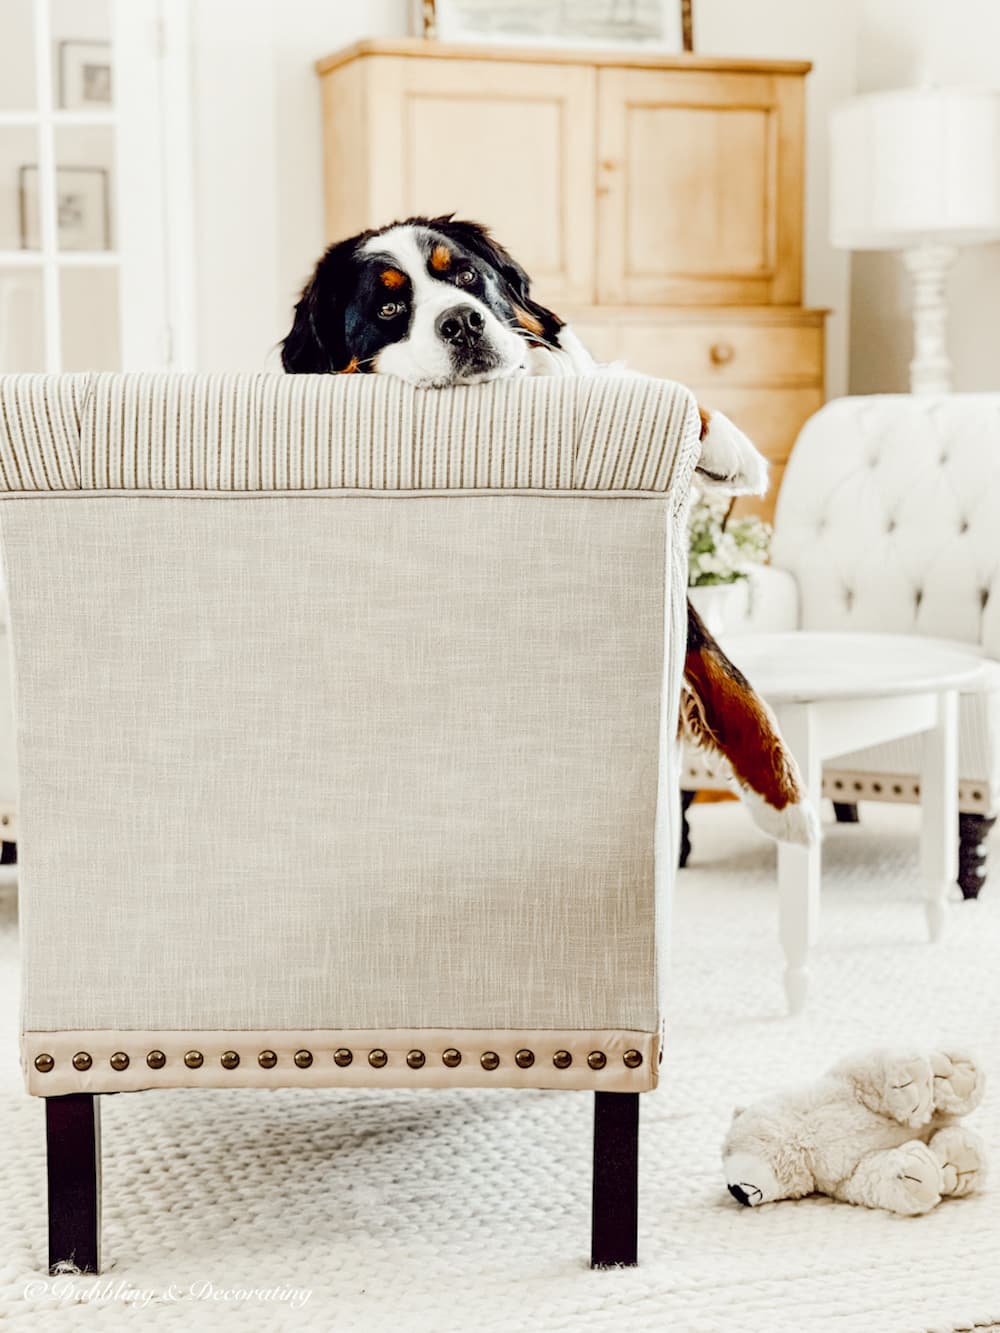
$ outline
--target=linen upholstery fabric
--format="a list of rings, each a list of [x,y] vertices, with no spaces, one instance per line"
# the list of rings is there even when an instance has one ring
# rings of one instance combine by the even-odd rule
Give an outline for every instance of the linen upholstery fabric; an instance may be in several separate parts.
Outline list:
[[[22,1053],[29,1090],[41,1094],[148,1087],[303,1083],[645,1088],[655,1085],[663,1015],[663,972],[675,838],[675,725],[685,630],[685,510],[700,428],[693,398],[677,385],[631,377],[521,382],[426,393],[383,377],[101,376],[1,380],[0,517],[9,589],[19,763],[24,984]],[[190,1068],[180,1055],[188,1040],[203,1059]],[[449,1046],[463,1053],[453,1068],[440,1057]],[[411,1041],[425,1061],[405,1064]]]
[[[772,565],[794,583],[798,597],[784,597],[785,621],[770,617],[760,628],[894,632],[930,636],[1000,661],[1000,394],[956,394],[945,396],[888,395],[847,398],[830,403],[804,425],[787,466],[775,516]],[[984,674],[981,688],[961,697],[959,725],[960,809],[989,816],[1000,812],[1000,666]],[[911,737],[840,756],[824,766],[824,793],[838,800],[915,800],[920,738]],[[719,785],[720,777],[709,778],[699,755],[689,749],[684,755],[684,786]],[[738,639],[733,635],[726,642],[738,662]],[[757,629],[753,608],[744,628]],[[760,599],[764,611],[777,600],[772,596]]]

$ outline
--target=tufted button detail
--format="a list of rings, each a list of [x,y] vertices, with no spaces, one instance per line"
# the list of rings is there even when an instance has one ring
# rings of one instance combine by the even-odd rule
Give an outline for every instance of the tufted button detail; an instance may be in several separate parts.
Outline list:
[[[968,532],[970,526],[969,521],[966,517],[960,520],[959,531],[960,534],[964,534]]]
[[[844,589],[844,596],[845,606],[847,610],[851,610],[853,606],[855,594],[853,589],[849,587]]]
[[[990,588],[981,588],[979,594],[980,606],[982,610],[985,610],[990,597]]]
[[[914,591],[914,604],[915,610],[919,610],[923,599],[923,589],[919,588]]]
[[[892,534],[896,530],[897,524],[895,518],[890,518],[887,523],[886,528],[887,534]]]

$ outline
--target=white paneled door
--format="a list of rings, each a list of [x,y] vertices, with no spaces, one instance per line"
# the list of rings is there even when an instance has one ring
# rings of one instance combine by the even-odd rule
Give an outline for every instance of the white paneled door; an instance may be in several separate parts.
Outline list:
[[[192,365],[190,131],[185,0],[0,0],[0,372],[185,368]]]

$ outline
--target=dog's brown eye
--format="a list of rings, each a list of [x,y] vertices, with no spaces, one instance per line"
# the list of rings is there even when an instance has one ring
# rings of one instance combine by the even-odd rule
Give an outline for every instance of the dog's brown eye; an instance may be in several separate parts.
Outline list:
[[[387,302],[381,306],[378,313],[380,318],[388,320],[400,315],[404,309],[404,304],[401,302]]]
[[[465,286],[470,285],[475,282],[476,278],[475,271],[470,268],[466,268],[459,271],[456,278],[457,284]]]

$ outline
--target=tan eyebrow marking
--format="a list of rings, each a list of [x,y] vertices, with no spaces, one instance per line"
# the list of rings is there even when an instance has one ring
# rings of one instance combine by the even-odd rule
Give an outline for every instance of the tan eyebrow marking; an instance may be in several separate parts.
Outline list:
[[[401,287],[405,281],[405,277],[403,273],[396,269],[389,268],[382,271],[380,277],[384,286],[391,289],[395,289]]]
[[[450,269],[452,260],[451,252],[442,244],[438,244],[434,248],[431,254],[430,261],[431,266],[435,271],[444,272]]]

